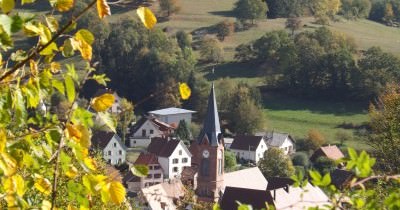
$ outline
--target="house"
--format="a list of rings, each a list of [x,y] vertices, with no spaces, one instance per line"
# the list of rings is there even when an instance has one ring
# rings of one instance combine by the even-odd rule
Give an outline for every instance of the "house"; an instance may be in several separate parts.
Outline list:
[[[186,123],[190,124],[192,119],[192,114],[196,112],[194,111],[178,108],[172,107],[169,108],[168,108],[152,111],[148,112],[148,114],[153,115],[158,119],[168,124],[173,124],[177,126],[178,126],[180,121],[185,119]]]
[[[311,162],[315,162],[319,157],[326,157],[330,159],[335,161],[339,159],[344,157],[344,156],[340,149],[335,145],[327,145],[329,146],[324,146],[315,151],[310,158]]]
[[[187,148],[184,143],[180,140],[169,138],[164,138],[156,137],[151,139],[151,142],[147,148],[147,152],[153,154],[157,156],[158,162],[161,166],[164,173],[164,177],[170,179],[177,177],[180,177],[180,175],[183,170],[183,168],[191,165],[191,159],[192,155]]]
[[[295,140],[287,133],[283,133],[274,132],[270,133],[266,133],[268,134],[265,136],[268,147],[273,147],[282,149],[286,155],[289,154],[291,154],[295,152]]]
[[[147,166],[149,170],[148,173],[147,177],[138,177],[132,174],[131,170],[124,176],[123,181],[127,189],[127,191],[134,192],[138,192],[143,188],[162,183],[163,181],[163,172],[161,166],[158,162],[157,156],[153,154],[148,153],[144,153],[142,152],[137,159],[134,164],[135,165],[143,165]]]
[[[224,146],[227,150],[228,149],[230,148],[232,144],[234,139],[232,138],[224,138]]]
[[[182,197],[184,196],[185,192],[185,188],[182,183],[179,179],[174,179],[166,182],[143,188],[141,190],[138,197],[140,203],[143,203],[145,207],[139,209],[165,210],[173,210],[177,209],[177,205]]]
[[[240,136],[236,136],[233,141],[230,147],[230,150],[235,153],[238,158],[242,159],[249,160],[256,163],[263,157],[264,153],[268,148],[263,136],[256,136],[242,135]]]
[[[238,209],[239,204],[236,202],[239,202],[243,204],[251,204],[252,208],[255,209],[266,209],[266,204],[273,203],[271,195],[264,190],[260,190],[243,188],[230,187],[226,187],[225,191],[221,200],[220,205],[221,209],[226,210],[234,209]]]
[[[172,126],[153,117],[149,116],[144,116],[134,125],[130,132],[127,142],[127,146],[130,147],[146,147],[150,144],[151,138],[156,137],[167,137],[171,135],[174,131],[175,127]]]
[[[122,143],[120,138],[116,133],[107,131],[98,131],[93,134],[93,135],[91,139],[92,144],[92,148],[94,148],[98,149],[102,151],[103,157],[106,161],[112,165],[117,165],[125,162],[126,160],[126,148],[124,144]]]

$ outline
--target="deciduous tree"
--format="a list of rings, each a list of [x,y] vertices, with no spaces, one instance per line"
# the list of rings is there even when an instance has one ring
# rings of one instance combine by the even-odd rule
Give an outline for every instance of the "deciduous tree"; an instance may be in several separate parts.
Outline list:
[[[265,151],[263,158],[259,160],[258,166],[261,171],[266,178],[273,177],[289,177],[293,175],[295,170],[293,166],[292,162],[289,157],[285,155],[281,149],[272,147]]]
[[[233,9],[235,13],[237,18],[241,20],[250,20],[253,25],[257,19],[261,19],[266,18],[266,14],[268,10],[268,7],[266,3],[260,0],[238,0],[235,5],[234,9]]]
[[[172,14],[176,13],[180,11],[180,8],[178,0],[159,0],[160,4],[160,9],[162,13],[166,14],[167,18],[168,17]]]

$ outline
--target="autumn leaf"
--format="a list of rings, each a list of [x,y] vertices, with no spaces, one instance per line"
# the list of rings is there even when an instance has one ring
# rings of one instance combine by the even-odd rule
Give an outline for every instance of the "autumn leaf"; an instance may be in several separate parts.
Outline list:
[[[60,12],[65,12],[69,10],[73,7],[74,3],[74,0],[57,0],[54,5],[56,9]]]
[[[93,171],[96,170],[97,164],[93,158],[87,157],[84,159],[84,163],[86,167]]]
[[[113,105],[115,99],[113,94],[106,93],[98,97],[96,97],[92,100],[92,104],[91,105],[94,110],[98,112],[101,112],[105,111]]]
[[[97,0],[97,8],[98,14],[101,19],[105,17],[106,16],[112,15],[111,14],[111,13],[109,5],[107,4],[106,0]]]
[[[149,169],[147,166],[143,165],[133,165],[131,169],[132,174],[139,177],[146,177],[148,175]]]
[[[92,46],[87,43],[86,41],[82,40],[78,40],[79,44],[79,50],[83,59],[90,61],[92,58]]]
[[[30,63],[30,71],[33,76],[37,76],[38,72],[38,67],[37,63],[33,60],[31,58]]]
[[[43,200],[42,203],[41,209],[44,210],[51,210],[52,205],[50,201],[46,200]]]
[[[15,159],[8,154],[4,152],[0,152],[0,168],[5,176],[9,176],[13,175],[16,171],[17,167],[17,163]]]
[[[5,13],[5,14],[10,12],[13,8],[14,10],[15,4],[14,0],[4,0],[0,1],[0,2],[3,13]]]
[[[146,28],[149,29],[153,28],[157,21],[156,17],[154,15],[151,10],[145,7],[140,7],[137,9],[137,13],[140,19]]]
[[[23,179],[20,175],[16,174],[6,179],[4,179],[3,186],[4,190],[9,194],[11,194],[15,193],[19,196],[23,196],[25,192],[26,188],[25,187],[25,183]]]
[[[114,182],[109,183],[108,187],[110,188],[108,190],[110,194],[111,201],[118,205],[122,203],[125,199],[126,192],[125,189],[121,183],[116,181],[112,181]]]
[[[34,187],[41,192],[46,195],[50,195],[52,187],[50,181],[42,176],[38,174],[35,174],[35,180]]]
[[[61,69],[61,64],[57,62],[52,62],[50,65],[50,71],[54,74],[58,73]]]
[[[75,167],[71,164],[70,166],[69,164],[67,171],[65,173],[66,176],[70,178],[74,178],[78,175],[78,171],[76,167]]]
[[[6,141],[7,141],[6,137],[6,133],[4,129],[2,127],[0,130],[0,152],[1,154],[4,150],[6,146]]]
[[[191,90],[189,86],[185,83],[180,83],[179,86],[179,90],[181,97],[183,100],[187,100],[190,96],[191,94]]]

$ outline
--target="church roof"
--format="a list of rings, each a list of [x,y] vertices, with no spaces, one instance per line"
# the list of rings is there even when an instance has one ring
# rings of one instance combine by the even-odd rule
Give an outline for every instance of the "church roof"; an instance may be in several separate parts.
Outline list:
[[[212,86],[208,100],[208,104],[206,116],[203,125],[203,127],[198,138],[197,142],[200,144],[204,139],[208,140],[209,144],[213,146],[218,146],[220,142],[219,143],[219,139],[221,132],[219,118],[216,99],[215,97],[214,84],[212,84]]]

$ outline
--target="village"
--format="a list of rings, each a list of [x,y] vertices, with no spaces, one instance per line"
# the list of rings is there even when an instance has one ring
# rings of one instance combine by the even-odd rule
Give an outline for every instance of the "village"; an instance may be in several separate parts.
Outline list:
[[[277,209],[301,209],[329,204],[329,198],[321,189],[309,182],[304,186],[294,186],[294,181],[289,177],[265,177],[258,166],[264,157],[264,153],[272,148],[278,149],[288,158],[296,152],[296,141],[289,133],[267,132],[259,132],[253,135],[238,135],[231,138],[226,138],[222,135],[214,87],[212,84],[208,99],[206,116],[199,136],[194,137],[190,143],[185,142],[173,135],[179,123],[184,120],[189,125],[196,111],[172,107],[149,112],[130,127],[124,144],[116,133],[108,131],[96,131],[92,137],[92,147],[101,151],[102,156],[107,163],[119,169],[128,197],[134,198],[139,209],[168,210],[182,208],[182,200],[189,192],[193,192],[199,201],[206,203],[218,203],[223,210],[237,209],[239,203],[248,204],[257,209],[265,208],[267,204]],[[312,165],[320,156],[336,162],[345,156],[336,145],[327,145],[319,148],[309,157]],[[339,188],[351,179],[352,173],[344,170],[339,163],[331,173],[332,184]],[[224,171],[225,161],[224,155],[228,151],[233,153],[240,164],[236,171]],[[149,169],[146,177],[135,176],[130,169],[136,166],[144,166]],[[114,105],[110,108],[109,112],[118,112],[118,95],[114,93],[116,99]],[[137,159],[128,158],[128,153],[137,153]],[[184,209],[193,209],[188,204]],[[125,165],[125,168],[121,170],[121,165]]]

